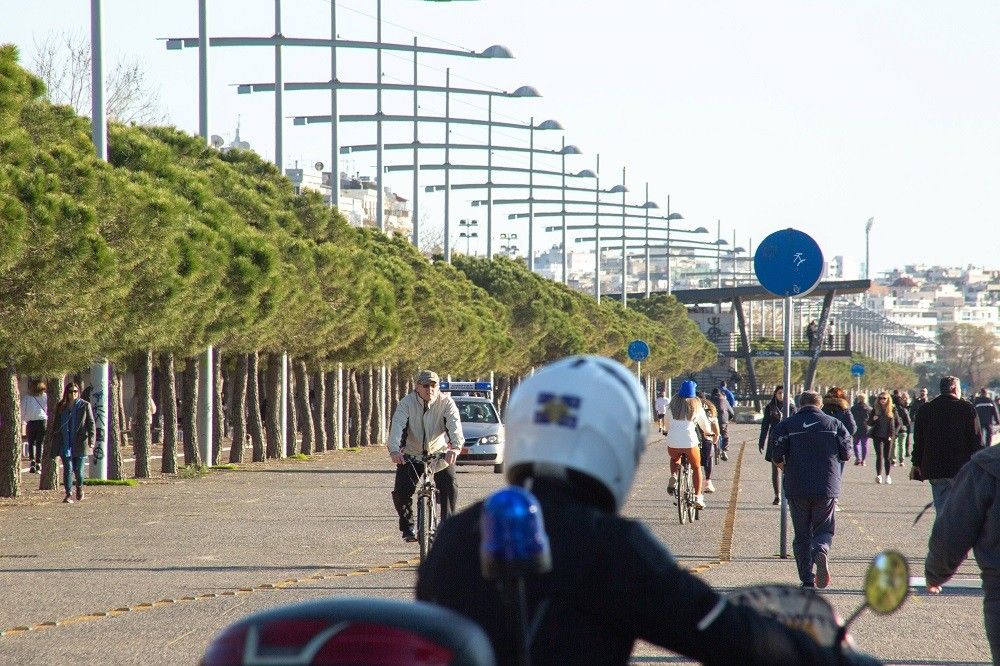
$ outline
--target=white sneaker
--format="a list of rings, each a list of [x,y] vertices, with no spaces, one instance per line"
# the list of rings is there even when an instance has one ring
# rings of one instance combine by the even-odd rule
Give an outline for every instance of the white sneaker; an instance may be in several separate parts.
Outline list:
[[[876,482],[877,484],[881,484],[883,481],[882,482],[882,477],[881,475],[877,475],[876,478]]]
[[[705,503],[703,495],[696,495],[694,504],[695,508],[700,510],[705,508]]]
[[[713,493],[715,492],[715,488],[711,480],[707,480],[705,485],[704,492],[707,493]]]
[[[677,477],[676,475],[671,475],[670,479],[669,479],[667,487],[667,491],[669,495],[673,495],[676,489]]]
[[[892,484],[892,480],[890,476],[887,474],[885,477],[885,483],[890,485]]]

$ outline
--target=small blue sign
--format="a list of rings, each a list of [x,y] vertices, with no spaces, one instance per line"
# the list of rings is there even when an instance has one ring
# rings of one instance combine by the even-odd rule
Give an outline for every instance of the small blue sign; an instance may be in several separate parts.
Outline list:
[[[649,345],[644,340],[633,340],[628,347],[628,357],[634,361],[640,362],[648,358],[650,351]]]
[[[854,363],[851,367],[851,372],[852,376],[857,377],[861,377],[865,375],[865,366],[860,363]]]
[[[816,287],[821,279],[824,271],[824,260],[822,252],[814,239],[807,234],[795,229],[789,228],[772,233],[761,242],[754,255],[754,267],[755,273],[762,286],[768,291],[780,297],[793,297],[806,295]]]

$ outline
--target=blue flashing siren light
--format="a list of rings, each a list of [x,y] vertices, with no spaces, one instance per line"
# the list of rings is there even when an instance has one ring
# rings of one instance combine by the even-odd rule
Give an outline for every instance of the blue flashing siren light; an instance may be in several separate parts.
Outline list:
[[[489,580],[508,579],[526,575],[548,573],[552,568],[550,544],[544,527],[540,504],[534,495],[521,487],[509,487],[494,493],[485,501],[481,517],[480,559],[483,577]]]

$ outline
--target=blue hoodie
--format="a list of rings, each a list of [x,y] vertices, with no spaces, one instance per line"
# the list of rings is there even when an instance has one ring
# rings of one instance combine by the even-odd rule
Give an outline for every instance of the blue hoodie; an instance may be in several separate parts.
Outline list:
[[[802,497],[839,498],[841,487],[842,462],[849,461],[851,454],[852,438],[841,421],[821,411],[819,407],[807,405],[801,407],[797,413],[780,422],[775,428],[772,460],[776,463],[784,462],[783,484],[786,496],[790,498]]]

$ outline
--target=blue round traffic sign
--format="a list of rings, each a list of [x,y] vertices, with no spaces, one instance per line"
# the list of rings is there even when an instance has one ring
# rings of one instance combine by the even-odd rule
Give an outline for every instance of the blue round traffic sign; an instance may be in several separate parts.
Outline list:
[[[817,286],[824,272],[824,261],[822,252],[813,238],[807,234],[795,229],[789,228],[772,233],[761,242],[754,255],[754,267],[755,273],[762,286],[768,291],[780,297],[792,297],[806,295]]]
[[[860,363],[854,363],[851,367],[851,372],[852,376],[856,377],[860,377],[864,376],[865,372],[865,366]]]
[[[648,358],[650,351],[649,345],[644,340],[633,340],[628,347],[628,357],[634,361],[640,362]]]

